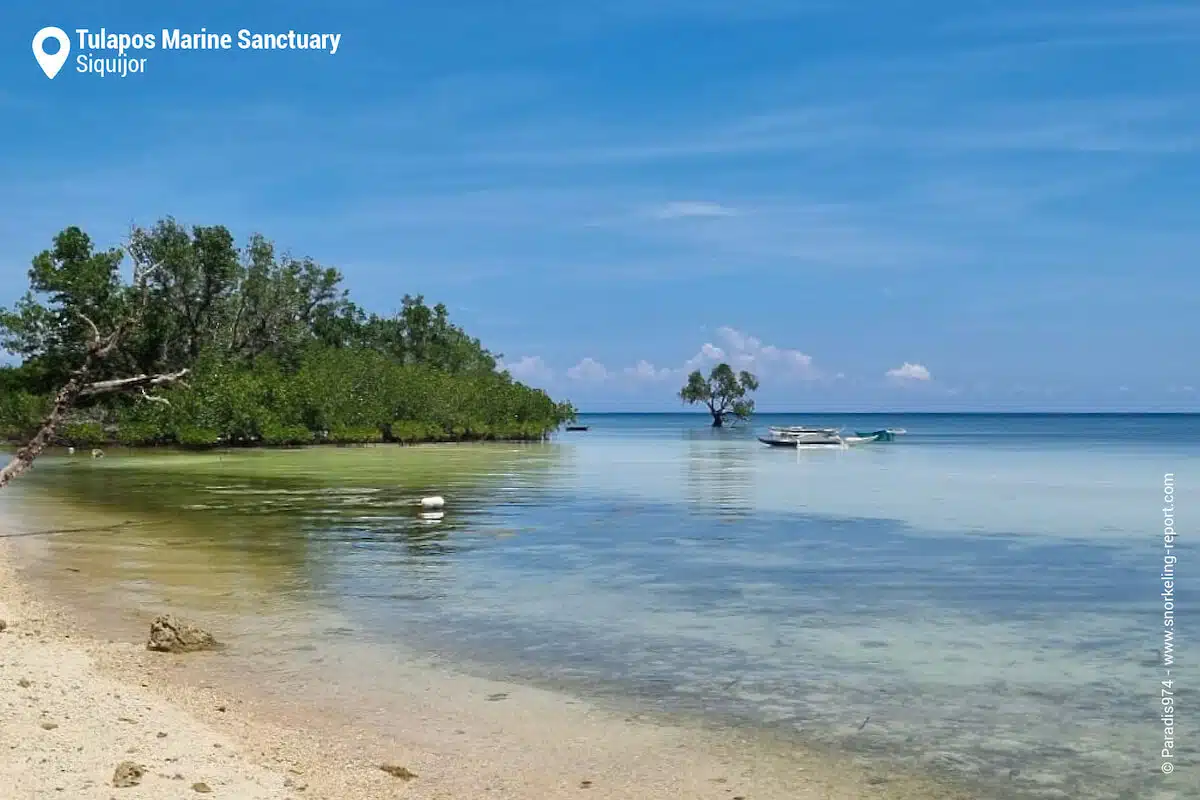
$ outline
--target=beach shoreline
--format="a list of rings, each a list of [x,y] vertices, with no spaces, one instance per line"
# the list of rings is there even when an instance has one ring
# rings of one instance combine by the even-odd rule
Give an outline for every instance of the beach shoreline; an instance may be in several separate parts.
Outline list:
[[[234,679],[229,653],[162,654],[148,652],[127,625],[117,626],[115,641],[102,638],[47,582],[23,566],[22,548],[0,541],[0,615],[8,624],[0,639],[0,681],[5,712],[0,727],[8,754],[0,779],[20,797],[183,797],[197,794],[192,784],[204,784],[214,796],[247,799],[287,797],[362,798],[564,798],[568,797],[735,798],[951,798],[963,796],[920,779],[879,773],[790,746],[764,751],[733,731],[701,730],[628,717],[549,691],[403,665],[410,718],[379,727],[366,720],[344,719],[304,697],[289,705],[254,689],[254,678]],[[117,764],[128,759],[146,768],[140,785],[119,790],[111,785]],[[403,767],[417,777],[398,778],[380,769],[385,763]]]

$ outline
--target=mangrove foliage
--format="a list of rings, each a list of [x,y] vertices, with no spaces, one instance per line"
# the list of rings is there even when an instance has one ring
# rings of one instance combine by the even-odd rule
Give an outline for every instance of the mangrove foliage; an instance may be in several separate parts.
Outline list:
[[[147,229],[135,228],[124,248],[97,250],[86,233],[72,226],[56,236],[52,247],[36,256],[29,271],[29,291],[12,308],[0,309],[0,346],[21,358],[19,365],[0,367],[0,438],[23,441],[39,428],[52,405],[54,394],[78,369],[102,331],[126,325],[114,350],[90,369],[89,380],[122,382],[127,376],[186,375],[186,379],[145,390],[81,396],[57,430],[60,441],[81,447],[116,441],[130,445],[175,444],[198,447],[234,444],[409,442],[479,439],[540,439],[574,417],[574,409],[498,370],[498,357],[449,319],[445,305],[428,305],[421,296],[403,296],[394,315],[371,314],[350,300],[337,270],[277,252],[272,243],[256,234],[240,249],[225,226],[186,227],[168,218]],[[121,274],[127,258],[147,266],[136,290]]]

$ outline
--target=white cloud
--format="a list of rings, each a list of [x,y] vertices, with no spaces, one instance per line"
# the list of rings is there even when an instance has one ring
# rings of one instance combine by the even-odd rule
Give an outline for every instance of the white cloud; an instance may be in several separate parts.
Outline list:
[[[506,370],[516,379],[523,382],[540,381],[546,381],[552,378],[553,372],[540,356],[525,356],[511,364],[501,361],[496,365],[499,370]]]
[[[723,361],[726,357],[723,349],[710,343],[705,343],[697,354],[683,364],[682,372],[687,372]]]
[[[906,362],[899,367],[887,371],[886,376],[892,378],[907,381],[927,381],[931,380],[931,373],[926,367],[920,364]]]
[[[608,371],[603,364],[589,357],[585,357],[576,365],[568,369],[566,373],[568,377],[574,380],[590,381],[595,382],[602,381],[609,377]]]
[[[644,359],[619,371],[610,371],[592,358],[585,358],[565,373],[572,379],[586,381],[600,381],[623,377],[629,380],[644,383],[680,378],[695,370],[706,372],[718,363],[727,363],[737,371],[747,370],[759,377],[816,379],[820,376],[813,366],[811,357],[798,350],[764,344],[757,338],[727,326],[718,329],[714,338],[719,344],[708,342],[702,344],[696,354],[678,367],[659,367]]]
[[[703,217],[725,217],[736,216],[739,212],[735,209],[724,206],[717,203],[702,201],[676,201],[666,203],[654,210],[653,215],[660,219],[673,219]]]
[[[642,380],[656,380],[669,377],[676,371],[669,368],[663,368],[659,369],[649,362],[645,360],[641,360],[633,367],[628,367],[624,369],[624,374],[631,377]]]
[[[725,362],[736,370],[747,370],[759,376],[796,377],[807,379],[819,378],[819,374],[813,366],[813,358],[799,350],[763,344],[760,339],[725,325],[716,331],[716,338],[722,344],[705,343],[697,354],[686,362],[682,371],[686,372]]]

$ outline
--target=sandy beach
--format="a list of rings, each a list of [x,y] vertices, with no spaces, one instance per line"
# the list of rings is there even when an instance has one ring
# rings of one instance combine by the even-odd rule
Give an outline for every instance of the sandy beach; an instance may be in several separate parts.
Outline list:
[[[80,628],[75,613],[43,596],[45,588],[22,577],[15,548],[0,544],[0,615],[7,627],[0,635],[0,748],[5,754],[0,773],[8,797],[159,798],[207,795],[229,798],[319,797],[326,798],[580,798],[901,798],[958,796],[917,779],[879,775],[793,748],[764,749],[728,732],[676,727],[622,717],[557,693],[464,676],[408,672],[410,716],[381,735],[368,724],[335,720],[300,701],[284,709],[245,689],[253,681],[221,682],[218,653],[176,655],[149,652],[124,629],[120,639],[105,641]],[[122,762],[131,762],[144,772],[135,786],[114,787],[114,774]],[[386,764],[402,768],[400,778],[381,768]]]

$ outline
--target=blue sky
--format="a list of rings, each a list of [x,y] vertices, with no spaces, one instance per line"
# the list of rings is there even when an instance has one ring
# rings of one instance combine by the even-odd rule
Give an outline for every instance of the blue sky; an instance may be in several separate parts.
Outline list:
[[[42,3],[0,13],[0,304],[22,293],[29,260],[65,225],[79,224],[103,244],[117,243],[130,226],[170,214],[191,224],[226,223],[240,236],[259,230],[283,248],[340,267],[355,298],[374,311],[392,312],[406,291],[447,303],[456,319],[500,353],[515,374],[587,409],[672,410],[684,370],[722,358],[759,372],[766,409],[1197,409],[1200,399],[1200,202],[1200,5],[1105,2],[832,2],[737,0],[404,4],[208,2],[179,10],[160,3]],[[44,26],[158,33],[164,28],[342,33],[339,52],[150,52],[145,75],[98,78],[65,70],[49,82],[32,59],[31,36]]]

